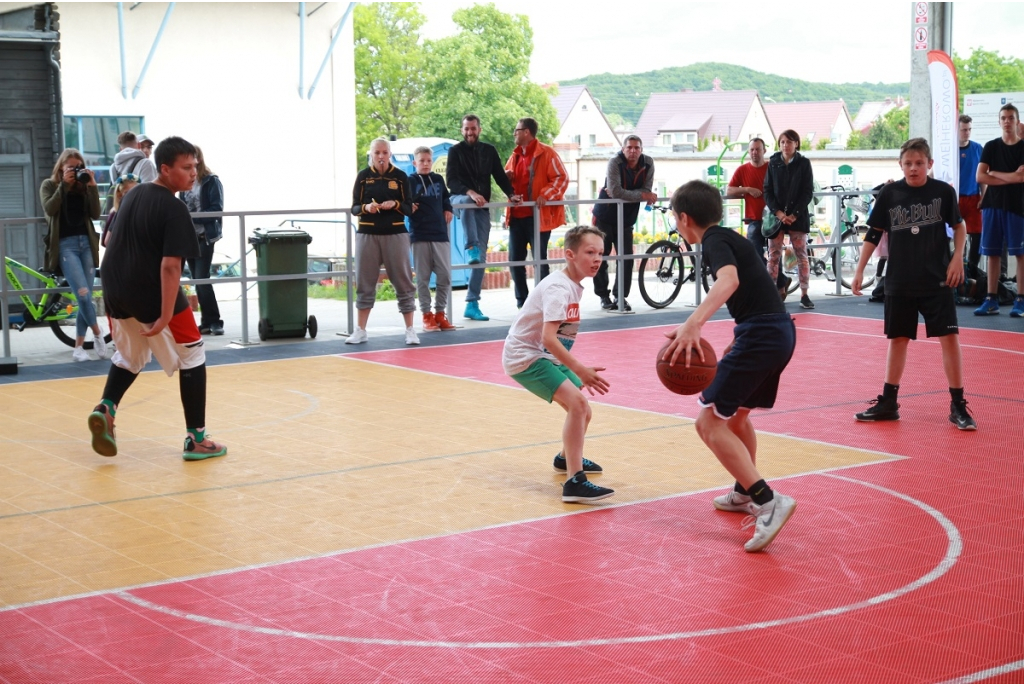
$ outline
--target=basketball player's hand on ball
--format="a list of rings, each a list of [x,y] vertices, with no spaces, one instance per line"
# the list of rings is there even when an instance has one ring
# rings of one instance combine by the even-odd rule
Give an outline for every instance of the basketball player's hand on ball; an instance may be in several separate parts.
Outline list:
[[[662,359],[669,361],[670,365],[674,365],[680,360],[686,368],[690,366],[691,358],[704,359],[700,343],[701,335],[701,327],[694,322],[688,320],[673,331],[665,334],[671,340]]]
[[[597,372],[605,370],[605,367],[584,367],[578,375],[582,383],[593,396],[595,393],[603,395],[607,393],[610,388],[608,381]]]

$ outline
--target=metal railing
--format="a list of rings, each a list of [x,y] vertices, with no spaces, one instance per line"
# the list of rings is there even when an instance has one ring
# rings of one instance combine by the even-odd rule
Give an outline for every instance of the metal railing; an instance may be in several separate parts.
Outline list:
[[[238,218],[238,253],[240,257],[240,276],[199,279],[183,279],[182,284],[240,284],[242,338],[238,342],[243,345],[257,344],[249,338],[248,303],[250,286],[255,283],[304,278],[325,278],[324,272],[250,276],[247,260],[247,219],[265,216],[287,216],[286,222],[345,224],[345,270],[327,272],[329,278],[342,277],[346,280],[347,320],[347,334],[355,329],[355,300],[353,288],[356,273],[353,249],[355,232],[350,208],[322,209],[217,212],[195,213],[195,217]],[[12,359],[10,343],[10,301],[16,298],[69,291],[65,289],[28,288],[14,291],[5,278],[0,280],[0,310],[4,359]],[[533,266],[535,284],[541,280],[541,266],[561,263],[562,259],[550,259],[531,250],[530,258],[525,260],[452,265],[452,269],[478,269]],[[592,206],[598,204],[616,204],[617,245],[622,245],[624,236],[623,215],[624,201],[615,199],[549,201],[548,206]],[[7,226],[46,221],[41,217],[0,219],[0,262],[6,261]],[[517,206],[532,208],[534,221],[533,247],[541,244],[540,209],[535,202],[525,202]],[[646,258],[645,253],[617,254],[613,256],[605,255],[602,260],[614,262],[618,273],[622,262]],[[479,207],[474,204],[454,205],[455,209],[473,209],[508,208],[512,204],[494,202]],[[702,269],[700,245],[681,255],[694,257],[696,274]],[[619,312],[624,312],[624,279],[616,278]],[[869,191],[818,191],[817,196],[839,196],[854,193],[865,194]],[[694,279],[694,300],[699,306],[703,293],[699,277]],[[833,208],[833,228],[841,224],[840,205],[837,201]],[[335,215],[340,219],[323,220],[294,218],[315,215]],[[840,247],[840,242],[815,244],[815,248]],[[841,294],[841,274],[836,275],[836,295]],[[838,232],[833,230],[833,240],[839,240]],[[658,198],[660,203],[668,198]]]

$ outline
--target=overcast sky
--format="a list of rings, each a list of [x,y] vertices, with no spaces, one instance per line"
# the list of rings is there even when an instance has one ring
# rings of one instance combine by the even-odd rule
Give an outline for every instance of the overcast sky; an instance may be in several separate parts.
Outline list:
[[[600,4],[575,0],[493,0],[503,12],[528,15],[534,34],[534,50],[530,77],[539,84],[601,73],[632,73],[709,61],[735,64],[778,75],[818,82],[909,82],[913,2],[903,1],[884,2],[857,0],[850,2],[666,2],[659,0]],[[1024,3],[956,2],[953,11],[953,50],[964,57],[975,47],[999,51],[1001,55],[1024,58]],[[421,10],[428,19],[423,31],[424,38],[439,38],[456,32],[450,16],[455,9],[473,5],[473,1],[438,0],[422,3]],[[600,11],[606,7],[618,10],[615,14]]]

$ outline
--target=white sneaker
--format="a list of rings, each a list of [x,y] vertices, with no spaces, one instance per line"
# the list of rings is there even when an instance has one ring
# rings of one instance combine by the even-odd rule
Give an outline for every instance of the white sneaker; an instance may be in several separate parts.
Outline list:
[[[73,355],[73,361],[78,362],[86,362],[91,360],[89,354],[83,349],[85,348],[79,346],[74,348]]]
[[[365,343],[368,339],[367,332],[363,328],[356,327],[353,333],[345,340],[346,344],[358,344]]]
[[[96,354],[99,359],[105,359],[107,356],[107,347],[102,332],[100,335],[94,336],[94,346],[93,348]]]
[[[791,497],[775,492],[773,500],[763,505],[750,504],[751,515],[743,523],[743,528],[754,526],[754,536],[744,545],[746,552],[756,552],[762,550],[768,546],[794,512],[796,508],[796,501]]]
[[[720,511],[735,512],[743,512],[750,513],[750,504],[752,501],[749,495],[744,495],[739,493],[732,489],[729,493],[713,498],[713,506]]]
[[[413,327],[406,327],[405,337],[405,341],[406,345],[419,345],[420,341]]]

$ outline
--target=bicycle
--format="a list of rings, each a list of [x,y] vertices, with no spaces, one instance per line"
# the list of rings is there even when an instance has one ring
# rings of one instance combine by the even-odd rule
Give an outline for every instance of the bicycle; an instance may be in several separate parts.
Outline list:
[[[841,283],[844,288],[851,289],[851,279],[860,258],[860,245],[863,241],[861,234],[868,230],[867,225],[857,225],[857,214],[867,216],[874,198],[870,196],[865,200],[860,194],[847,194],[839,197],[840,203],[840,246],[831,246],[823,251],[813,248],[814,239],[818,239],[823,243],[830,242],[818,226],[814,224],[808,238],[807,247],[810,275],[817,277],[824,276],[830,282],[836,281],[836,273],[842,273]],[[786,294],[792,293],[799,288],[798,267],[795,254],[790,244],[786,244],[783,256],[783,271],[792,279]],[[878,256],[873,255],[865,269],[865,277],[862,287],[866,288],[874,284]],[[846,187],[833,185],[827,190],[838,191],[846,191]]]
[[[27,327],[49,325],[55,336],[62,342],[70,347],[75,347],[75,336],[65,332],[64,327],[75,327],[78,310],[78,301],[69,291],[58,293],[45,293],[40,296],[38,303],[26,295],[20,295],[24,308],[21,322],[11,326],[20,332]],[[21,272],[39,281],[38,288],[68,288],[65,278],[40,272],[10,258],[5,256],[5,275],[13,290],[19,291],[26,290],[16,272]],[[100,325],[104,341],[110,343],[112,337],[106,317],[97,316],[97,321]],[[93,341],[88,338],[83,344],[84,349],[93,349]],[[93,297],[97,296],[100,291],[93,291]],[[106,332],[102,329],[106,324]]]
[[[675,226],[670,223],[667,217],[668,207],[649,205],[646,210],[661,212],[668,238],[656,241],[647,249],[645,257],[639,260],[638,273],[638,285],[642,297],[649,306],[656,309],[667,307],[676,299],[684,283],[694,281],[697,261],[695,254],[684,255],[684,252],[693,253],[692,247],[682,238]],[[701,280],[706,293],[713,282],[709,266],[702,260]]]

